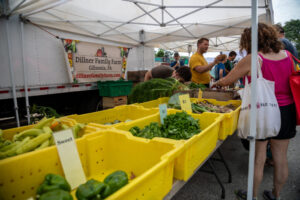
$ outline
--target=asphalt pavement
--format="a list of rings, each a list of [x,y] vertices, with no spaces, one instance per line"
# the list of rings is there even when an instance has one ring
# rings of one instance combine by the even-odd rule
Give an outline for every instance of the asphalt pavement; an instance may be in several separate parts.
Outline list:
[[[247,189],[248,163],[248,157],[249,153],[244,148],[239,138],[235,135],[234,135],[227,138],[220,148],[226,161],[227,161],[232,174],[232,183],[228,183],[228,174],[222,163],[214,161],[214,166],[225,188],[225,200],[235,200],[237,199],[234,193],[235,190],[240,189]],[[177,193],[171,200],[221,200],[221,188],[212,174],[205,173],[199,170],[194,175]],[[288,179],[281,193],[281,200],[300,200],[300,128],[298,125],[296,137],[291,140],[288,151],[289,175]],[[272,190],[273,180],[273,167],[267,165],[264,170],[264,175],[263,180],[260,186],[260,190],[258,200],[263,200],[262,193],[265,190]],[[201,169],[209,169],[207,163]]]

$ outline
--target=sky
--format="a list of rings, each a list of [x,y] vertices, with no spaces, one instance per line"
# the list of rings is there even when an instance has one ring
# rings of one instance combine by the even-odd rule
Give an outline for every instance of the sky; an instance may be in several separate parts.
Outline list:
[[[292,19],[300,19],[300,0],[273,0],[272,3],[273,3],[274,17],[274,21],[275,23],[279,23],[279,22],[283,25],[288,21]]]

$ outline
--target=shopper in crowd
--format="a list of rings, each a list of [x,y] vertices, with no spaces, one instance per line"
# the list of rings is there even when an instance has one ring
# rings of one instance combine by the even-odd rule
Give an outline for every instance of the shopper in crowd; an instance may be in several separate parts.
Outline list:
[[[209,40],[206,38],[202,38],[198,40],[197,45],[197,52],[191,56],[189,63],[190,68],[192,75],[192,82],[198,83],[199,84],[203,84],[209,87],[210,79],[211,81],[210,71],[213,67],[213,66],[217,64],[217,56],[212,63],[208,64],[203,55],[203,54],[207,52],[209,45]]]
[[[224,63],[225,67],[226,74],[227,74],[233,69],[234,65],[233,61],[234,61],[237,55],[237,53],[235,51],[231,51],[228,56],[228,58],[226,62]]]
[[[217,62],[219,62],[215,67],[215,80],[217,81],[222,78],[226,76],[227,72],[226,74],[225,63],[224,65],[225,61],[226,63],[227,57],[225,54],[221,54],[219,57],[220,60]]]
[[[184,61],[182,60],[180,60],[180,56],[178,52],[175,52],[174,55],[174,59],[176,59],[172,62],[171,62],[170,66],[174,68],[176,70],[180,67],[184,66]]]
[[[278,24],[274,25],[274,26],[277,31],[277,35],[279,39],[284,45],[285,50],[287,50],[293,54],[297,59],[298,57],[298,53],[294,45],[286,38],[285,39],[285,34],[284,30],[282,26]]]
[[[191,73],[189,67],[186,66],[180,67],[176,70],[173,69],[168,66],[161,65],[156,67],[155,67],[148,71],[145,75],[144,81],[151,80],[149,79],[156,78],[161,78],[163,79],[171,77],[176,79],[180,81],[181,82],[187,82],[191,80]]]
[[[283,47],[281,42],[277,38],[276,31],[273,27],[260,22],[258,25],[258,49],[259,61],[263,76],[266,79],[275,82],[275,95],[280,106],[281,118],[281,128],[279,134],[275,137],[264,140],[257,140],[256,147],[254,181],[253,196],[256,200],[258,189],[263,177],[264,166],[266,159],[266,150],[268,141],[270,141],[274,164],[274,175],[273,179],[274,187],[272,191],[264,191],[263,195],[266,200],[276,200],[280,199],[280,192],[288,177],[288,171],[287,152],[289,140],[295,136],[296,132],[296,115],[295,106],[289,83],[289,78],[292,72],[293,63],[285,50],[281,50]],[[243,32],[241,37],[240,46],[241,50],[244,49],[247,51],[248,55],[239,62],[228,75],[215,83],[214,86],[226,86],[232,84],[240,78],[250,74],[251,68],[251,28],[246,28]],[[237,191],[237,195],[242,198],[246,198],[246,192],[240,190]]]

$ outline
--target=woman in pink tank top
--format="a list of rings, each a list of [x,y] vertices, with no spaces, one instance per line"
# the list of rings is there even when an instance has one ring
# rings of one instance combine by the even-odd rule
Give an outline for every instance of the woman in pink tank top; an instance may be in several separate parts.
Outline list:
[[[264,140],[257,140],[256,147],[254,181],[253,196],[256,200],[259,186],[262,180],[265,161],[266,161],[266,150],[268,141],[270,142],[274,163],[274,182],[273,191],[264,190],[263,197],[267,200],[276,200],[280,199],[280,192],[288,176],[287,152],[289,140],[295,136],[296,132],[296,113],[293,98],[289,84],[289,78],[292,73],[293,65],[286,51],[282,50],[284,45],[277,39],[277,32],[273,27],[260,22],[258,25],[258,46],[259,62],[261,66],[263,77],[268,80],[275,82],[275,95],[280,106],[281,118],[281,128],[278,136]],[[250,76],[251,66],[251,28],[246,28],[242,34],[240,44],[241,50],[245,49],[247,51],[248,55],[242,59],[232,71],[225,77],[216,82],[214,86],[227,86],[232,84],[244,76]],[[245,192],[239,190],[237,196],[245,196]]]

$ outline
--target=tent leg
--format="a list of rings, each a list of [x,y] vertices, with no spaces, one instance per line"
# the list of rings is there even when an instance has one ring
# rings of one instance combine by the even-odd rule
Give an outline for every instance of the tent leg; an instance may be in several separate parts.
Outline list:
[[[216,158],[211,158],[215,161],[218,161],[223,163],[228,173],[228,183],[232,183],[232,177],[231,172],[226,161],[223,156],[220,150],[221,149],[217,149],[217,153],[219,154],[220,159]]]
[[[217,174],[212,162],[213,159],[211,158],[210,157],[207,161],[208,165],[211,169],[212,170],[202,169],[201,167],[200,171],[206,173],[213,174],[217,180],[217,181],[219,184],[222,190],[221,197],[223,199],[225,199],[225,188],[218,175],[219,174]]]
[[[256,93],[257,85],[257,63],[258,41],[258,21],[257,10],[258,0],[252,0],[252,8],[251,15],[252,13],[251,36],[251,75],[252,79],[251,86],[251,98],[250,121],[250,135],[248,136],[248,140],[250,140],[250,146],[248,168],[248,183],[247,196],[247,200],[252,200],[253,196],[254,169],[255,149],[255,145],[256,127],[257,109],[256,105],[257,99],[257,91]]]
[[[10,76],[11,83],[12,87],[13,99],[14,103],[14,107],[16,118],[17,126],[19,127],[20,125],[18,109],[17,99],[16,94],[16,89],[14,75],[12,63],[11,53],[10,38],[9,31],[8,20],[6,20],[6,32],[8,52],[9,55],[8,56]]]
[[[222,191],[221,198],[224,199],[225,199],[225,189],[219,177],[216,172],[212,162],[209,158],[208,163],[209,165],[212,170],[212,171],[214,175],[217,180],[217,181],[221,187]]]
[[[28,93],[28,80],[27,67],[25,63],[24,56],[24,24],[21,20],[21,34],[20,32],[21,40],[22,57],[23,69],[24,86],[25,92],[26,109],[27,117],[28,126],[30,123],[30,109]]]

